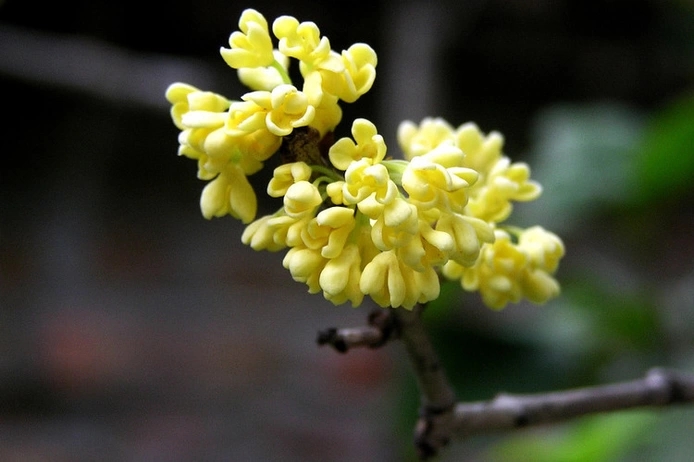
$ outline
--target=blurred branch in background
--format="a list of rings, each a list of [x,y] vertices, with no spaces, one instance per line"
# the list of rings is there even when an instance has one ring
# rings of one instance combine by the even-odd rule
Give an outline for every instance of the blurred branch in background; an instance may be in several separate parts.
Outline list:
[[[203,60],[131,51],[85,36],[48,33],[0,23],[0,43],[13,45],[0,47],[0,73],[18,80],[82,92],[88,95],[142,108],[167,109],[168,103],[163,96],[164,89],[174,81],[188,81],[205,88],[213,87],[216,80],[214,69]]]

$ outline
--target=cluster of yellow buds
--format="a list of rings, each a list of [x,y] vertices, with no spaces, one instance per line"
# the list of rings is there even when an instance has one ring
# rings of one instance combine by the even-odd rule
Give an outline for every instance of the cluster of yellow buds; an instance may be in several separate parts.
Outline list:
[[[206,218],[230,214],[247,224],[241,240],[256,250],[287,251],[283,263],[296,281],[306,283],[311,293],[321,293],[333,303],[359,305],[368,294],[380,306],[411,308],[439,297],[441,276],[459,280],[465,290],[479,290],[484,302],[495,309],[525,298],[540,304],[559,294],[559,287],[553,275],[565,250],[559,237],[537,226],[524,230],[502,224],[512,211],[512,202],[537,199],[541,191],[525,163],[513,163],[502,153],[503,138],[495,131],[485,136],[472,122],[455,128],[441,119],[424,119],[419,125],[408,121],[401,123],[397,136],[404,159],[389,158],[386,144],[373,123],[363,118],[352,121],[351,136],[334,141],[333,134],[342,117],[339,101],[351,103],[370,90],[375,79],[376,55],[370,46],[359,42],[337,54],[315,24],[283,15],[274,21],[271,29],[278,42],[275,49],[267,21],[259,12],[249,9],[242,12],[238,30],[229,37],[229,47],[219,50],[226,63],[237,70],[239,79],[252,90],[236,101],[180,83],[172,84],[165,95],[172,104],[171,116],[179,130],[179,154],[198,160],[198,177],[209,181],[201,195],[201,211]],[[275,153],[281,159],[266,189],[270,196],[283,199],[283,206],[276,213],[256,219],[257,197],[247,177],[259,171]],[[289,68],[292,59],[297,61],[303,84],[300,90],[291,83]]]

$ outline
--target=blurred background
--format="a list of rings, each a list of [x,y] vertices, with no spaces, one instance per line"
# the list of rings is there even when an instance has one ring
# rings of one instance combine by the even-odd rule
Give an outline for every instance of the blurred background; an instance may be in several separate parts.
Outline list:
[[[242,225],[231,218],[203,220],[197,203],[204,183],[196,179],[196,162],[176,156],[178,131],[171,122],[163,91],[178,80],[237,99],[245,90],[219,56],[244,7],[259,9],[270,21],[283,13],[316,23],[338,51],[358,41],[368,42],[379,54],[378,75],[372,91],[344,110],[342,129],[346,135],[355,116],[373,120],[396,156],[395,131],[400,120],[442,115],[454,125],[473,120],[485,131],[502,131],[510,158],[529,162],[545,191],[540,200],[517,207],[510,221],[522,226],[539,224],[561,235],[568,251],[558,274],[564,294],[544,307],[521,304],[496,313],[482,306],[478,296],[449,283],[427,312],[427,322],[461,400],[487,400],[499,392],[530,393],[640,378],[651,366],[666,366],[694,372],[694,196],[690,179],[694,174],[694,3],[690,0],[586,0],[355,1],[326,6],[302,0],[282,3],[259,0],[251,4],[217,0],[146,2],[4,0],[0,5],[0,80],[9,112],[5,114],[0,192],[0,461],[390,461],[413,460],[411,436],[418,405],[416,387],[400,345],[343,355],[315,346],[316,331],[327,327],[362,325],[371,307],[336,307],[319,296],[311,296],[281,267],[282,254],[256,253],[240,244]],[[694,451],[694,408],[684,407],[656,412],[632,411],[555,426],[456,441],[440,459],[475,461],[689,461]],[[261,203],[261,214],[275,206]]]

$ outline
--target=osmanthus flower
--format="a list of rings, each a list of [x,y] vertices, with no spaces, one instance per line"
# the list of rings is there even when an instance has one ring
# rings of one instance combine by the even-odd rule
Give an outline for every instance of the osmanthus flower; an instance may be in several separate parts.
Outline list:
[[[340,170],[347,170],[352,162],[364,158],[368,158],[375,162],[381,162],[385,157],[387,148],[383,138],[377,131],[376,126],[367,119],[359,118],[354,120],[351,131],[354,141],[348,137],[341,138],[331,146],[328,153],[331,162],[334,167]]]
[[[267,191],[271,197],[281,197],[285,195],[290,186],[299,181],[306,181],[310,179],[313,173],[313,171],[309,165],[301,161],[291,163],[283,164],[276,168],[273,173],[273,178],[269,181]]]
[[[179,136],[179,154],[198,160],[198,177],[204,180],[212,180],[203,190],[200,201],[201,210],[205,219],[230,214],[248,224],[255,216],[257,207],[256,195],[245,176],[259,171],[263,164],[241,148],[246,144],[234,140],[224,132],[226,114],[225,110],[232,104],[225,98],[211,92],[204,92],[186,84],[173,84],[167,89],[166,97],[172,104],[172,117],[176,126],[182,130]]]
[[[323,290],[320,283],[320,276],[326,265],[329,260],[322,256],[320,250],[316,249],[312,249],[302,245],[297,245],[290,248],[283,260],[283,266],[290,271],[291,276],[295,281],[305,283],[308,287],[310,293],[319,293]]]
[[[247,104],[242,103],[231,108],[230,114],[233,118],[227,128],[230,133],[249,132],[265,129],[274,135],[280,137],[288,135],[296,128],[309,125],[315,115],[315,107],[309,104],[307,96],[290,84],[282,84],[269,91],[256,91],[245,94],[242,98]]]
[[[511,163],[507,157],[503,157],[496,161],[477,188],[473,187],[470,193],[471,197],[468,206],[468,214],[490,222],[500,222],[506,219],[512,212],[512,201],[530,201],[536,199],[541,194],[541,187],[537,182],[530,180],[530,173],[529,166],[524,163]]]
[[[286,242],[282,238],[276,240],[277,228],[267,225],[274,217],[273,215],[266,215],[252,222],[245,228],[241,238],[242,242],[257,251],[266,250],[273,252],[279,251],[286,248]]]
[[[519,237],[519,246],[524,249],[528,256],[532,265],[550,273],[554,273],[558,268],[560,259],[564,256],[565,251],[563,243],[559,237],[539,226],[533,226],[523,231]]]
[[[493,227],[487,222],[478,218],[456,213],[443,213],[436,221],[435,230],[451,236],[454,242],[454,249],[450,255],[448,255],[448,260],[455,262],[463,266],[470,266],[474,264],[478,257],[482,245],[493,243],[495,239]]]
[[[305,65],[313,68],[323,65],[327,68],[331,68],[337,71],[341,70],[342,64],[337,55],[333,52],[328,38],[320,35],[320,30],[315,23],[308,21],[300,23],[295,17],[285,15],[277,18],[272,25],[273,33],[279,40],[278,48],[285,55],[297,59]]]
[[[359,210],[365,215],[371,218],[371,234],[374,244],[381,250],[388,250],[402,247],[407,244],[419,231],[419,216],[417,208],[406,200],[400,197],[395,197],[392,201],[384,205],[379,204],[378,201],[364,201],[360,205],[367,204],[371,204],[375,207],[361,207]]]
[[[335,96],[327,94],[323,94],[319,105],[315,106],[316,112],[313,120],[310,125],[313,128],[317,130],[321,137],[323,137],[333,132],[341,120],[342,118],[342,110],[339,104],[339,99]]]
[[[375,68],[377,64],[376,52],[368,45],[363,43],[354,44],[340,54],[332,50],[328,38],[320,35],[319,27],[313,22],[301,22],[290,16],[281,16],[273,22],[273,32],[279,40],[279,49],[283,54],[299,60],[299,69],[305,81],[305,91],[312,96],[312,100],[319,101],[324,92],[349,103],[353,102],[370,90],[375,79]]]
[[[440,289],[438,275],[432,267],[427,268],[423,271],[416,271],[401,261],[394,250],[378,253],[364,268],[360,282],[360,288],[363,293],[371,296],[376,303],[384,307],[388,306],[395,307],[401,306],[410,308],[419,303],[424,303],[438,297]]]
[[[170,85],[167,89],[166,94],[167,100],[172,104],[171,111],[171,115],[174,123],[178,128],[182,130],[186,129],[182,122],[183,115],[191,111],[207,111],[216,113],[225,111],[230,106],[230,101],[221,95],[212,92],[202,91],[190,85],[179,83]]]
[[[295,183],[288,188],[284,196],[284,209],[287,215],[293,218],[302,218],[310,214],[322,203],[322,199],[317,187],[308,181],[303,180]]]
[[[316,131],[321,138],[330,135],[342,118],[341,101],[352,102],[371,88],[375,75],[376,53],[366,44],[355,44],[341,54],[331,49],[329,39],[322,37],[315,23],[299,21],[289,16],[282,16],[273,23],[272,30],[278,41],[275,49],[268,22],[262,14],[252,8],[243,11],[238,23],[239,30],[229,35],[229,48],[221,47],[220,54],[227,64],[237,70],[240,80],[253,90],[234,101],[210,92],[201,91],[190,85],[178,83],[171,85],[167,92],[167,98],[173,104],[171,113],[174,123],[182,132],[179,138],[181,145],[179,153],[198,160],[200,178],[207,180],[215,179],[230,161],[248,175],[257,172],[265,161],[279,150],[283,139],[299,128],[307,127]],[[305,79],[303,85],[294,86],[289,75],[291,60],[297,60]],[[233,215],[234,207],[217,207],[215,214],[205,213],[206,216],[218,216],[224,209]],[[331,89],[323,88],[323,75],[331,77],[325,81]]]
[[[481,175],[485,175],[492,170],[495,164],[504,157],[503,152],[504,139],[502,134],[496,131],[492,131],[485,135],[475,123],[469,122],[461,125],[456,129],[454,135],[455,143],[465,154],[465,165],[481,173]]]
[[[536,199],[541,194],[541,186],[530,178],[530,169],[526,163],[511,163],[510,159],[502,153],[504,138],[497,132],[492,132],[485,136],[474,123],[466,123],[455,129],[442,118],[425,118],[419,126],[410,121],[402,122],[398,130],[398,142],[408,158],[414,163],[421,157],[429,156],[444,146],[453,145],[462,152],[462,160],[459,165],[476,172],[478,178],[466,192],[468,199],[465,214],[493,223],[502,222],[512,213],[512,201],[528,201]]]
[[[314,219],[312,219],[304,229],[302,233],[302,241],[307,247],[320,249],[322,256],[329,259],[338,257],[341,253],[352,231],[356,225],[354,210],[346,207],[333,206],[319,212]]]
[[[446,141],[455,141],[455,130],[448,122],[441,118],[436,118],[428,117],[423,119],[419,125],[409,120],[401,122],[397,131],[397,140],[403,152],[405,159],[409,160],[414,157],[422,155],[431,151]]]
[[[328,260],[320,273],[318,283],[323,292],[326,299],[332,301],[335,305],[340,304],[350,301],[354,307],[361,304],[365,295],[360,286],[362,274],[362,250],[358,243],[349,243],[342,250],[337,257]]]
[[[284,55],[277,50],[273,50],[274,60],[271,65],[255,67],[242,67],[237,70],[238,77],[241,83],[253,90],[271,91],[277,86],[288,83],[288,75],[289,57]]]
[[[272,39],[269,34],[267,22],[263,15],[252,9],[247,9],[242,14],[238,24],[241,31],[236,31],[231,34],[229,38],[230,49],[220,47],[220,54],[230,67],[237,69],[244,68],[252,68],[268,66],[274,62]]]
[[[344,182],[340,182],[343,186],[342,194],[344,203],[351,205],[356,204],[361,207],[361,203],[368,198],[374,199],[382,205],[386,205],[393,201],[398,195],[398,187],[390,177],[387,167],[381,163],[374,163],[370,158],[363,158],[356,161],[352,162],[345,173],[345,178]]]
[[[468,200],[468,189],[478,180],[478,172],[462,166],[463,154],[458,148],[448,143],[442,143],[427,154],[415,157],[409,162],[402,175],[402,186],[408,194],[411,201],[424,211],[433,208],[453,211],[459,213],[463,212]]]
[[[257,204],[256,195],[245,174],[239,167],[232,164],[227,164],[215,179],[209,182],[203,190],[200,201],[202,213],[205,218],[220,217],[229,214],[240,219],[245,223],[249,223],[256,214]]]
[[[310,293],[321,293],[333,303],[359,305],[369,296],[379,306],[411,308],[439,297],[441,277],[458,280],[465,290],[479,291],[484,302],[495,309],[525,298],[540,304],[560,293],[554,274],[565,252],[559,237],[537,226],[522,230],[505,224],[515,201],[530,201],[541,193],[540,185],[531,179],[528,165],[512,162],[503,152],[503,137],[495,131],[485,135],[473,122],[454,127],[442,118],[427,118],[416,124],[407,120],[400,125],[396,137],[405,159],[389,158],[387,145],[373,122],[361,117],[351,123],[351,136],[334,140],[333,135],[343,116],[340,102],[354,102],[373,87],[378,57],[370,46],[359,42],[338,53],[314,23],[280,15],[269,28],[267,19],[251,8],[242,13],[238,31],[229,35],[229,48],[219,49],[224,61],[237,71],[240,81],[252,90],[234,100],[181,83],[171,85],[167,91],[173,122],[181,130],[179,154],[198,160],[198,177],[208,181],[199,200],[204,217],[210,218],[230,214],[247,224],[240,240],[255,250],[286,251],[282,264],[296,281],[307,284]],[[269,196],[283,200],[276,212],[256,219],[257,197],[247,177],[259,171],[275,154],[280,159],[265,189]],[[297,64],[302,81],[294,85],[290,77],[290,67]]]
[[[508,230],[496,229],[496,242],[484,246],[476,263],[470,267],[464,267],[450,260],[443,268],[443,274],[452,279],[460,279],[463,289],[470,291],[479,291],[486,305],[496,309],[504,308],[509,302],[516,303],[524,297],[535,303],[543,303],[559,294],[560,290],[559,284],[552,276],[556,269],[559,260],[564,254],[564,246],[560,239],[554,234],[538,226],[523,230],[512,230],[517,236],[513,236]],[[517,239],[515,243],[513,237]]]
[[[321,79],[321,83],[325,92],[336,96],[343,101],[350,103],[355,101],[361,96],[370,90],[375,80],[376,73],[377,57],[375,51],[365,43],[357,43],[342,51],[340,58],[342,62],[342,69],[337,71],[330,69],[317,69]]]

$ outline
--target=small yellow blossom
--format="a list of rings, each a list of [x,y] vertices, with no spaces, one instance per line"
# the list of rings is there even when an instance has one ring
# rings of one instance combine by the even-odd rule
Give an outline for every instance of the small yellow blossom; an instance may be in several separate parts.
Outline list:
[[[386,204],[392,201],[398,194],[397,187],[390,178],[387,168],[381,163],[374,164],[370,158],[363,158],[350,164],[345,173],[345,182],[343,186],[343,200],[348,204],[357,204],[373,194],[376,200],[382,204]]]
[[[547,272],[540,269],[530,268],[525,273],[520,282],[523,289],[524,297],[536,304],[542,304],[559,295],[561,290],[558,282]]]
[[[452,126],[442,118],[431,118],[429,117],[422,120],[419,126],[411,121],[404,121],[399,125],[397,133],[397,139],[406,159],[409,160],[414,157],[422,155],[429,152],[438,147],[442,143],[447,141],[451,142],[455,140],[455,132]]]
[[[297,19],[291,16],[280,16],[273,23],[272,29],[274,34],[279,40],[278,49],[287,56],[293,57],[310,66],[317,66],[326,62],[332,62],[332,67],[336,70],[340,70],[342,64],[338,57],[333,54],[328,37],[320,37],[320,32],[316,24],[309,21],[300,23]]]
[[[445,213],[437,220],[435,228],[436,230],[450,235],[454,241],[454,251],[448,256],[450,260],[454,261],[463,266],[470,266],[474,264],[479,255],[480,249],[484,243],[492,243],[495,237],[492,226],[487,222],[477,218],[455,213]]]
[[[382,218],[386,226],[391,227],[399,227],[410,231],[416,229],[419,214],[417,207],[412,204],[408,201],[398,196],[391,201],[384,202],[384,206],[378,218]],[[372,214],[370,218],[375,219]]]
[[[306,181],[298,181],[290,186],[284,196],[284,210],[290,217],[297,218],[301,218],[313,213],[316,207],[322,203],[322,199],[320,193],[315,185]]]
[[[358,244],[350,244],[344,248],[340,255],[328,261],[322,270],[319,277],[319,284],[324,293],[325,298],[331,301],[335,304],[340,304],[350,301],[354,307],[361,304],[365,294],[360,290],[361,266],[361,253]]]
[[[283,242],[275,239],[277,229],[269,223],[273,216],[267,215],[252,222],[245,228],[241,238],[242,243],[249,246],[256,251],[265,250],[273,252],[278,251],[286,247]]]
[[[511,164],[508,157],[502,157],[495,163],[490,172],[471,189],[468,210],[470,215],[492,222],[500,222],[506,219],[512,212],[512,201],[528,201],[536,199],[541,193],[541,185],[529,179],[530,173],[528,165],[524,163],[517,163]]]
[[[236,145],[236,152],[242,153],[246,157],[254,159],[260,162],[264,161],[271,157],[279,148],[281,144],[282,138],[275,135],[265,129],[261,129],[250,133],[245,134],[239,137],[234,137]],[[227,135],[228,131],[225,126],[224,131]]]
[[[344,69],[340,72],[325,71],[321,72],[321,80],[323,89],[328,93],[335,95],[345,102],[351,103],[370,90],[375,80],[376,73],[377,57],[375,52],[369,45],[362,43],[357,43],[350,46],[347,50],[343,50],[340,57]]]
[[[414,237],[418,230],[419,223],[417,209],[415,206],[400,198],[396,198],[391,203],[387,204],[383,207],[381,212],[376,218],[372,218],[372,229],[371,233],[372,239],[377,248],[381,250],[387,250],[404,246]]]
[[[308,285],[310,293],[317,293],[321,291],[320,279],[320,275],[328,260],[321,255],[320,250],[298,246],[291,248],[284,257],[283,262],[283,266],[289,270],[294,280],[298,282],[302,282]]]
[[[422,272],[416,271],[404,264],[399,260],[395,251],[391,250],[378,254],[365,266],[360,279],[360,288],[363,293],[371,296],[376,303],[383,307],[389,306],[395,308],[401,306],[410,309],[417,303],[424,303],[438,297],[440,289],[438,276],[432,267]]]
[[[409,195],[410,200],[420,208],[426,210],[435,207],[456,212],[462,212],[468,200],[468,189],[477,179],[478,175],[476,171],[463,167],[451,167],[447,168],[436,162],[436,151],[447,145],[441,145],[430,153],[415,157],[411,160],[402,175],[402,186]]]
[[[272,89],[280,85],[290,83],[286,78],[289,62],[289,58],[278,51],[277,49],[273,51],[274,60],[273,65],[257,67],[243,67],[238,69],[237,73],[240,81],[245,85],[253,90],[272,91]]]
[[[557,269],[560,259],[564,256],[565,252],[564,244],[558,236],[550,232],[539,226],[533,226],[523,231],[519,238],[519,246],[523,248],[529,256],[531,263],[537,267],[552,274]]]
[[[302,90],[307,96],[309,103],[315,107],[319,106],[325,96],[330,95],[324,91],[324,81],[321,73],[316,71],[317,72],[310,72],[303,76],[304,80]],[[333,95],[334,102],[337,102],[338,98]]]
[[[499,133],[494,131],[485,136],[481,131],[476,124],[470,122],[460,125],[455,132],[456,145],[465,153],[465,166],[473,169],[477,171],[482,175],[487,175],[495,164],[503,155],[502,151],[504,142],[503,136]]]
[[[304,245],[302,235],[305,229],[313,218],[313,214],[309,213],[304,216],[294,217],[287,215],[285,210],[282,209],[268,220],[267,224],[273,231],[273,241],[279,245],[286,247],[294,247]]]
[[[263,15],[252,9],[247,9],[243,11],[238,24],[241,31],[234,32],[230,35],[229,40],[230,49],[222,47],[220,51],[222,57],[229,66],[236,69],[268,66],[274,61],[272,40],[269,34],[268,25],[266,20]]]
[[[338,241],[329,252],[328,250],[329,255],[323,255],[325,258],[331,258],[340,252],[350,231],[346,229],[342,232],[338,232],[342,229],[339,225],[334,228],[330,226],[322,225],[319,223],[316,216],[307,221],[300,231],[300,244],[308,248],[321,250],[322,255],[323,253],[323,249],[328,243],[332,236],[334,241]],[[339,207],[341,208],[352,214],[352,210]],[[332,207],[326,210],[337,209],[337,207]],[[334,236],[333,231],[337,231]]]
[[[267,130],[265,120],[267,112],[264,108],[253,101],[235,101],[230,106],[225,124],[225,130],[231,136],[240,137],[257,132],[261,130]]]
[[[207,184],[203,190],[200,201],[201,209],[204,217],[208,219],[229,214],[240,219],[245,223],[251,222],[255,216],[257,208],[257,201],[255,193],[242,170],[237,166],[229,165],[213,180]]]
[[[464,289],[471,291],[479,290],[485,304],[496,309],[501,309],[509,303],[518,303],[523,297],[535,303],[543,303],[559,294],[560,289],[558,284],[552,276],[558,265],[558,261],[564,255],[564,248],[560,239],[555,235],[546,231],[540,227],[532,227],[520,233],[518,243],[513,242],[509,233],[500,229],[495,230],[496,238],[493,244],[484,245],[477,261],[473,267],[465,268],[453,261],[449,261],[443,268],[443,274],[452,279],[460,279]]]
[[[190,105],[188,96],[192,93],[201,91],[194,86],[178,82],[168,86],[165,92],[165,96],[167,100],[171,105],[170,114],[175,126],[181,130],[186,129],[182,124],[182,115],[186,113],[190,110]]]
[[[276,136],[285,136],[291,133],[293,129],[310,124],[315,114],[315,108],[308,103],[308,99],[305,94],[289,84],[284,84],[276,87],[270,92],[266,91],[256,91],[248,93],[241,98],[245,101],[254,103],[264,115],[264,121],[268,130]],[[252,126],[256,128],[257,124]]]
[[[299,181],[305,181],[309,180],[312,174],[311,168],[304,162],[295,162],[281,165],[274,170],[273,177],[268,183],[267,192],[272,197],[280,197],[284,196],[291,185]]]
[[[384,307],[388,306],[395,307],[402,305],[405,299],[407,289],[405,279],[402,274],[399,262],[395,252],[391,251],[383,252],[378,255],[364,267],[360,281],[360,288],[362,292],[371,296],[375,302]]]
[[[305,229],[306,233],[302,234],[303,240],[306,246],[314,248],[320,247],[322,256],[326,258],[335,258],[341,253],[350,234],[357,224],[354,215],[354,210],[344,207],[334,206],[321,211],[308,225]]]
[[[438,266],[444,264],[456,250],[456,242],[453,235],[436,229],[424,220],[420,220],[419,233],[421,237],[421,241],[424,245],[426,261],[426,266]]]
[[[176,125],[183,130],[179,135],[179,154],[198,160],[198,177],[205,180],[213,180],[204,187],[200,200],[202,213],[206,218],[217,217],[229,214],[247,223],[254,218],[257,206],[256,195],[245,176],[259,171],[262,166],[261,162],[245,152],[241,143],[226,134],[224,126],[227,115],[225,111],[231,104],[225,97],[209,92],[202,92],[189,85],[175,84],[169,87],[165,96],[172,102],[172,117]]]
[[[332,203],[336,205],[341,205],[345,204],[343,193],[343,189],[345,185],[345,181],[338,180],[330,183],[326,186],[326,192]]]
[[[319,105],[315,107],[315,115],[312,122],[309,125],[319,131],[321,138],[329,132],[333,132],[341,120],[342,118],[342,110],[340,107],[337,97],[329,94],[323,94]]]
[[[213,92],[201,91],[191,85],[180,83],[174,83],[167,88],[165,95],[168,101],[172,104],[171,115],[175,125],[182,130],[188,128],[182,121],[183,116],[191,111],[205,111],[213,113],[220,113],[228,109],[231,102],[224,97]]]
[[[512,242],[509,234],[497,229],[495,243],[485,246],[476,265],[470,268],[466,268],[463,273],[462,284],[465,289],[472,291],[479,290],[485,304],[493,308],[500,309],[510,302],[516,303],[521,300],[523,292],[520,282],[528,262],[527,255]]]
[[[341,170],[347,170],[351,162],[357,160],[364,158],[371,159],[374,163],[379,162],[384,159],[387,149],[382,136],[378,134],[375,125],[366,119],[359,118],[354,120],[352,127],[352,134],[356,143],[347,137],[341,138],[330,147],[329,156],[331,163],[337,168]]]
[[[260,170],[264,164],[247,152],[244,148],[245,140],[241,140],[230,136],[221,127],[208,133],[205,139],[202,148],[207,156],[207,161],[202,167],[209,171],[213,171],[225,162],[229,162],[239,166],[246,175],[250,175]]]
[[[181,124],[186,128],[190,128],[195,129],[199,128],[203,129],[210,128],[218,128],[224,125],[226,112],[216,112],[205,110],[191,110],[181,115]]]
[[[445,215],[432,223],[424,219],[420,219],[418,235],[398,251],[398,256],[408,265],[419,272],[428,267],[440,267],[450,261],[458,262],[462,265],[469,266],[475,263],[483,243],[493,241],[493,231],[487,228],[487,223],[480,223],[482,229],[478,230],[476,226],[471,225],[463,215]]]

